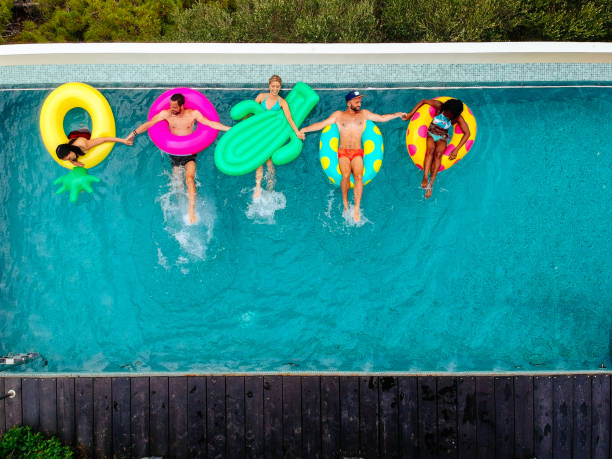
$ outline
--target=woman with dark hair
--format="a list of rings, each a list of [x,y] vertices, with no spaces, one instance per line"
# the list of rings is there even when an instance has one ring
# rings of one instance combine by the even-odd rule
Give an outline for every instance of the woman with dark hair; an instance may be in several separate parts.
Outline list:
[[[421,186],[426,190],[425,199],[431,198],[433,185],[441,164],[442,156],[451,138],[449,134],[449,130],[453,125],[458,124],[464,134],[456,147],[449,154],[449,159],[454,161],[459,151],[470,137],[470,131],[468,126],[461,114],[463,110],[463,102],[458,99],[450,99],[443,103],[438,100],[432,100],[426,99],[420,101],[411,112],[406,115],[405,120],[410,120],[414,114],[422,105],[426,104],[432,106],[436,111],[434,118],[429,127],[427,134],[427,147],[423,166],[424,174]]]
[[[87,128],[77,130],[73,131],[68,134],[69,142],[65,144],[60,144],[56,149],[56,154],[59,160],[69,161],[75,166],[84,167],[84,164],[78,161],[78,158],[85,155],[88,150],[98,145],[108,142],[115,142],[129,145],[133,145],[133,139],[123,139],[115,137],[102,137],[94,139],[91,139],[91,134]]]

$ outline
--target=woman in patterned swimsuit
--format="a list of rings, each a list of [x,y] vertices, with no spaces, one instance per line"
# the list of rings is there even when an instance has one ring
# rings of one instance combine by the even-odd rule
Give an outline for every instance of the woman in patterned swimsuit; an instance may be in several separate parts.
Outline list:
[[[424,104],[430,105],[436,110],[436,114],[428,129],[426,153],[423,166],[424,174],[421,186],[426,190],[425,199],[431,197],[434,182],[440,167],[442,156],[447,147],[448,142],[452,139],[449,135],[449,130],[453,125],[458,124],[464,134],[461,140],[454,150],[449,153],[449,160],[454,160],[458,152],[468,139],[470,135],[469,127],[461,115],[463,108],[463,103],[457,99],[450,99],[443,103],[437,100],[430,100],[426,99],[419,102],[407,116],[406,119],[410,120],[416,111]]]

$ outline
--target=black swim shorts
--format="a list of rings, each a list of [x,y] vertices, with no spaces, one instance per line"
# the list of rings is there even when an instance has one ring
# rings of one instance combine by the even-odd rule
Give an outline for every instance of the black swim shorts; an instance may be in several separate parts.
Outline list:
[[[197,154],[192,154],[194,155],[179,156],[173,155],[169,155],[170,158],[172,163],[172,166],[176,167],[177,166],[183,166],[187,164],[188,162],[192,161],[196,161]]]

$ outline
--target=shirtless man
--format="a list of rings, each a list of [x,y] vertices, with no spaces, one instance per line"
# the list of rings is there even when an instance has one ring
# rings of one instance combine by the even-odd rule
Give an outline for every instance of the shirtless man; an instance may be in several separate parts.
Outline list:
[[[344,111],[336,111],[327,119],[301,129],[301,133],[317,131],[331,124],[337,124],[340,136],[340,143],[338,151],[338,159],[342,177],[341,186],[344,211],[348,211],[348,190],[350,186],[350,177],[352,172],[354,180],[354,221],[360,221],[360,204],[363,188],[363,157],[364,153],[361,147],[361,138],[367,120],[378,122],[384,122],[407,115],[402,112],[392,114],[380,115],[361,109],[361,100],[363,96],[359,91],[351,91],[345,97],[348,108]]]
[[[161,111],[149,121],[144,123],[138,127],[127,137],[126,141],[132,141],[136,135],[144,132],[152,126],[163,120],[167,122],[171,133],[178,136],[185,136],[191,134],[194,129],[195,122],[223,131],[227,131],[231,128],[216,121],[209,120],[201,114],[198,110],[184,109],[185,98],[182,94],[176,93],[171,96],[169,109]],[[169,155],[173,166],[174,173],[176,174],[179,166],[185,166],[185,179],[189,201],[189,216],[191,224],[197,221],[195,211],[196,189],[195,185],[196,159],[197,154],[192,155],[182,156]]]

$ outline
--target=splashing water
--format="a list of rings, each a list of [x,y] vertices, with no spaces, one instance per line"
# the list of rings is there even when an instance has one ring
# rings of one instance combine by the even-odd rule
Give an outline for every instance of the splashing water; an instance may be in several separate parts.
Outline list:
[[[285,209],[286,205],[286,198],[284,194],[280,192],[263,190],[262,188],[260,198],[254,198],[249,204],[245,213],[247,217],[255,223],[273,225],[276,223],[274,218],[276,211]],[[248,189],[242,192],[247,192],[251,194],[252,190]]]
[[[214,226],[216,219],[216,210],[214,204],[200,194],[196,199],[195,211],[197,220],[195,224],[190,223],[188,210],[189,206],[189,201],[184,184],[184,171],[179,169],[178,173],[170,174],[169,190],[158,198],[164,218],[165,228],[168,233],[173,235],[183,251],[198,259],[205,260],[208,246],[214,235]],[[200,184],[196,179],[196,187],[200,191]]]

